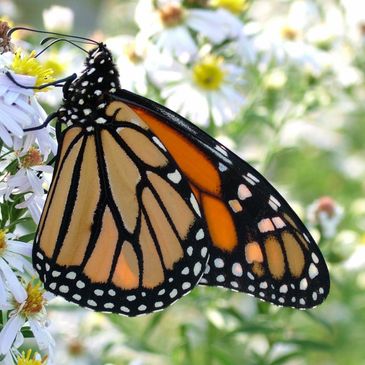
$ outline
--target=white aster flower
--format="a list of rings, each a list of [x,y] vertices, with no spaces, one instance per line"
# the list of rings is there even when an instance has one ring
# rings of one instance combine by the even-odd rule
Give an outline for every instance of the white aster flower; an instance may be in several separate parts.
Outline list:
[[[243,95],[239,88],[243,83],[242,78],[244,70],[238,66],[224,62],[222,58],[212,55],[208,55],[196,61],[190,69],[180,64],[173,64],[171,68],[157,71],[151,76],[156,84],[162,89],[161,95],[166,101],[167,108],[168,107],[184,116],[194,123],[206,126],[213,120],[216,125],[220,125],[235,118],[240,110],[245,100]]]
[[[336,234],[337,226],[341,221],[343,217],[344,211],[343,207],[338,204],[335,200],[330,197],[324,196],[317,200],[312,203],[308,208],[308,218],[311,223],[320,226],[323,236],[328,239],[333,238]]]
[[[51,365],[47,360],[47,356],[43,357],[38,353],[36,352],[32,353],[32,350],[30,349],[26,352],[23,351],[21,354],[18,350],[13,348],[10,351],[3,361],[2,365],[47,365],[45,364]]]
[[[28,151],[24,154],[20,155],[19,160],[19,170],[13,175],[8,177],[6,181],[7,185],[7,191],[4,197],[8,200],[11,194],[17,194],[31,192],[38,196],[44,196],[44,187],[48,188],[50,181],[50,175],[53,171],[53,166],[43,165],[43,160],[39,150],[34,147],[30,147]]]
[[[73,26],[74,16],[73,10],[70,8],[57,5],[54,5],[49,8],[44,10],[42,16],[43,14],[43,20],[46,30],[53,32],[57,32],[66,33],[70,32]]]
[[[53,356],[55,344],[54,340],[46,327],[47,323],[47,315],[45,305],[53,296],[43,290],[39,282],[30,281],[25,287],[26,295],[24,300],[19,300],[15,298],[9,299],[7,303],[10,311],[9,319],[4,325],[0,333],[0,356],[8,354],[14,342],[22,327],[27,323],[30,327],[40,350],[46,351],[51,359]]]
[[[12,348],[10,348],[4,359],[2,361],[1,365],[19,365],[17,360],[19,359],[21,355],[19,351],[18,350],[19,347],[23,345],[24,341],[24,337],[20,331],[17,335],[15,340],[14,340]]]
[[[126,35],[122,36],[119,36],[107,39],[105,42],[116,57],[116,64],[118,68],[122,87],[130,91],[145,95],[147,94],[148,84],[147,75],[149,66],[151,62],[155,63],[158,58],[152,56],[157,54],[153,50],[152,44],[149,44],[147,40],[143,40],[139,37],[134,37]]]
[[[55,128],[49,124],[45,127],[36,130],[30,131],[26,131],[23,138],[19,138],[14,135],[13,142],[13,148],[16,150],[20,150],[24,153],[28,151],[33,145],[37,145],[39,149],[41,154],[44,156],[44,160],[46,160],[51,152],[55,155],[57,151],[57,145],[55,133]],[[31,98],[29,101],[31,107],[34,109],[35,113],[33,116],[32,124],[27,128],[32,128],[41,126],[47,117],[47,114],[40,104],[36,98]]]
[[[182,4],[182,0],[169,1],[163,0],[158,0],[155,7],[152,0],[140,0],[136,8],[136,14],[135,19],[141,30],[140,36],[152,40],[161,51],[174,55],[185,62],[198,52],[198,47],[190,31],[196,32],[200,36],[204,37],[214,44],[219,44],[229,38],[236,38],[242,26],[242,25],[234,16],[224,9],[213,10],[209,9],[204,9],[184,8]]]
[[[0,309],[6,309],[6,303],[7,291],[9,290],[17,301],[21,302],[25,300],[27,295],[25,290],[21,284],[17,275],[22,275],[27,274],[30,276],[34,276],[35,272],[29,260],[27,260],[31,257],[32,249],[32,245],[27,243],[21,242],[14,239],[14,235],[10,233],[6,234],[4,230],[0,230]]]
[[[24,208],[28,209],[29,213],[30,213],[33,220],[36,224],[38,224],[42,213],[46,198],[46,193],[41,196],[40,196],[34,193],[30,193],[32,194],[25,194],[24,198],[24,202],[20,203],[15,206],[15,208],[20,209],[24,209]]]
[[[269,23],[261,33],[256,36],[254,41],[256,50],[263,52],[264,56],[263,62],[269,65],[273,57],[278,63],[291,62],[304,68],[305,71],[317,77],[331,65],[331,58],[329,54],[308,43],[304,37],[304,33],[302,29],[286,22],[276,19]]]
[[[34,52],[29,56],[21,57],[20,52],[14,54],[7,52],[0,56],[0,137],[8,147],[13,147],[15,143],[19,148],[19,143],[21,142],[28,146],[35,142],[39,144],[43,154],[47,156],[50,151],[56,152],[56,145],[50,134],[53,128],[49,127],[35,131],[24,132],[24,129],[35,127],[41,125],[46,118],[46,114],[35,98],[35,91],[15,84],[4,72],[10,72],[17,83],[27,87],[33,87],[53,80],[51,76],[52,70],[43,67],[34,57]]]

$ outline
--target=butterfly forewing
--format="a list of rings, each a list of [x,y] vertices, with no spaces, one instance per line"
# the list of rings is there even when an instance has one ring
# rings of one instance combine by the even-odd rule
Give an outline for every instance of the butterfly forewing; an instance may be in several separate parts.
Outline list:
[[[136,115],[132,122],[128,122],[129,115],[119,114],[112,122],[92,131],[82,130],[78,127],[70,127],[63,134],[56,171],[39,227],[33,255],[34,263],[47,289],[83,306],[102,311],[111,311],[133,316],[162,309],[190,291],[199,281],[204,271],[208,258],[208,242],[199,206],[184,176],[163,145],[142,123],[136,123]],[[112,109],[106,109],[108,115]]]
[[[300,220],[286,202],[264,177],[232,152],[181,117],[165,108],[148,100],[123,90],[118,95],[121,100],[131,107],[162,141],[186,177],[198,201],[205,218],[211,242],[209,263],[200,284],[221,286],[248,293],[276,304],[301,308],[308,308],[320,304],[329,293],[329,274],[323,258],[315,242]]]

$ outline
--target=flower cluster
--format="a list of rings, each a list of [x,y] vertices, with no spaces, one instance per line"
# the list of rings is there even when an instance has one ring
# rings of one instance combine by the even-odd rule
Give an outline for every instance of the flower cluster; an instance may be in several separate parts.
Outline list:
[[[159,90],[160,95],[167,106],[196,123],[203,126],[215,125],[219,126],[236,118],[245,102],[244,80],[245,76],[245,65],[251,61],[250,57],[240,57],[240,53],[233,57],[228,57],[233,47],[249,50],[252,46],[246,35],[241,17],[247,8],[247,1],[191,1],[188,6],[184,1],[142,0],[137,3],[135,19],[140,30],[135,38],[126,39],[121,43],[120,37],[108,40],[107,43],[118,56],[117,62],[121,73],[122,87],[146,94],[150,83]]]
[[[36,56],[35,51],[28,52],[11,44],[6,23],[0,23],[1,39],[6,43],[2,45],[0,56],[0,188],[1,209],[0,240],[0,309],[3,313],[0,323],[0,358],[4,364],[44,364],[47,357],[51,363],[55,343],[47,328],[47,314],[44,306],[51,297],[43,288],[31,263],[32,246],[25,234],[29,228],[34,229],[34,225],[29,220],[29,214],[34,222],[38,223],[53,169],[46,164],[50,154],[55,154],[57,146],[54,136],[54,129],[50,126],[42,127],[47,115],[37,99],[37,88],[54,80],[52,69],[43,65]],[[18,349],[24,342],[23,332],[31,330],[40,350],[46,352],[46,357],[41,358],[39,354],[20,353]]]

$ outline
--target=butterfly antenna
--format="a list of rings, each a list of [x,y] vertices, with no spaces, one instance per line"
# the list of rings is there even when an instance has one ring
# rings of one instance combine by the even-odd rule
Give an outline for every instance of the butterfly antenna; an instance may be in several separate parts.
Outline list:
[[[5,74],[13,83],[22,88],[26,89],[41,90],[48,87],[52,86],[59,87],[64,85],[61,83],[66,83],[72,81],[77,77],[76,73],[73,74],[64,78],[48,83],[38,86],[29,86],[23,85],[17,82],[9,71],[8,70]]]
[[[57,36],[65,38],[71,38],[86,41],[91,43],[95,45],[99,45],[99,43],[94,40],[84,37],[72,35],[69,35],[61,33],[45,31],[26,27],[18,26],[19,27],[14,27],[10,29],[7,33],[8,38],[9,37],[16,31],[23,30],[36,33]]]
[[[59,42],[66,42],[74,46],[87,53],[89,52],[80,46],[78,45],[77,45],[75,41],[72,41],[68,39],[62,38],[49,37],[42,40],[41,45],[43,45],[47,42],[53,40],[53,41],[46,46],[39,52],[34,56],[37,57],[39,56],[55,44]]]
[[[26,132],[38,130],[45,128],[52,120],[58,116],[58,112],[53,112],[55,113],[51,113],[41,125],[34,127],[23,129],[24,132]]]

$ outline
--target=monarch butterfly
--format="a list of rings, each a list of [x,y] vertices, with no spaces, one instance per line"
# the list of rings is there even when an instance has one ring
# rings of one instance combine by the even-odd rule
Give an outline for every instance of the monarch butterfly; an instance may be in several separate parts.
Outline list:
[[[89,52],[83,73],[65,84],[63,104],[56,113],[58,148],[53,179],[36,234],[33,251],[33,263],[46,289],[82,306],[97,310],[135,316],[163,309],[190,291],[198,284],[223,287],[250,294],[278,305],[299,308],[309,308],[320,304],[329,293],[329,274],[323,257],[311,235],[288,204],[263,176],[227,148],[181,116],[163,106],[121,88],[117,69],[113,63],[111,53],[103,43],[96,43],[96,47]]]

